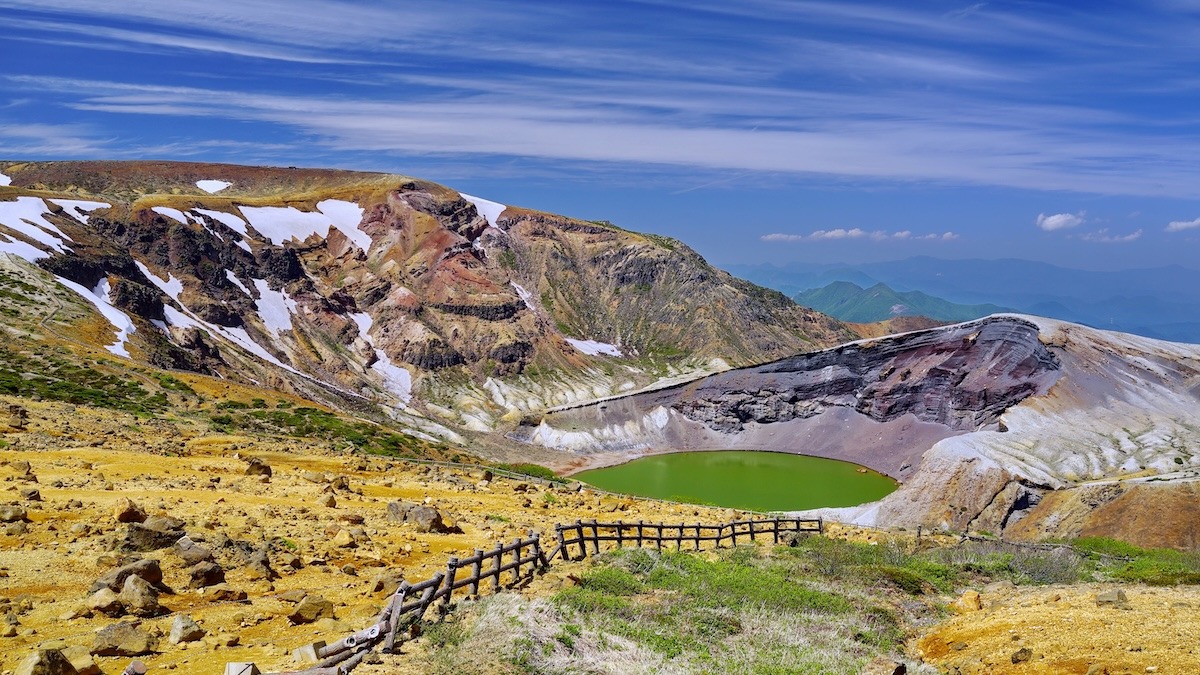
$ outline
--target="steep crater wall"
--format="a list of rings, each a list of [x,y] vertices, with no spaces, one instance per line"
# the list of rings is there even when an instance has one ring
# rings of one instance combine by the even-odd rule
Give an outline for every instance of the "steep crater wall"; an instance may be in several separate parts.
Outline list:
[[[964,324],[849,344],[828,350],[795,356],[756,367],[728,371],[675,387],[552,412],[537,420],[528,420],[509,437],[574,452],[563,468],[614,463],[635,455],[664,450],[735,448],[789,451],[850,460],[896,476],[918,465],[922,453],[942,438],[987,428],[1003,430],[998,418],[1004,411],[1028,397],[1048,391],[1062,370],[1058,360],[1038,339],[1038,326],[1017,317],[998,316]]]

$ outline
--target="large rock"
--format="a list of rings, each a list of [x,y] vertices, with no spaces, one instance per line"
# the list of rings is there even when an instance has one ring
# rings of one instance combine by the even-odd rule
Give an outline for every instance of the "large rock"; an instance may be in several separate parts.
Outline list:
[[[69,660],[79,675],[102,675],[101,669],[95,662],[87,647],[79,645],[73,645],[61,650],[63,655]]]
[[[217,585],[225,582],[225,573],[222,567],[216,563],[209,561],[202,561],[189,568],[189,587],[194,588],[203,588]]]
[[[5,523],[11,523],[28,520],[27,510],[23,506],[7,504],[8,505],[0,505],[0,522]]]
[[[292,612],[288,615],[288,619],[294,624],[308,624],[323,618],[334,618],[334,607],[332,602],[321,597],[309,595],[303,598],[294,608]]]
[[[118,596],[126,611],[139,617],[151,617],[163,614],[166,610],[160,605],[158,591],[149,583],[136,575],[132,575],[126,578],[121,592]]]
[[[128,622],[120,622],[101,629],[97,631],[91,653],[100,656],[135,656],[149,654],[155,651],[158,645],[158,638],[143,630],[134,623]]]
[[[163,576],[159,561],[155,559],[142,559],[117,568],[103,575],[92,584],[90,592],[95,592],[103,588],[118,592],[122,590],[128,577],[136,576],[161,590],[167,590],[162,584]]]
[[[19,663],[13,675],[77,675],[77,671],[69,660],[58,649],[39,649],[29,655]]]
[[[92,610],[112,617],[121,616],[124,612],[124,607],[117,594],[107,587],[103,587],[98,590],[87,599],[87,607]]]
[[[193,642],[202,639],[207,632],[202,628],[192,619],[188,616],[180,614],[174,617],[168,639],[169,643],[173,645],[177,645],[184,642]]]
[[[413,524],[415,529],[419,532],[449,532],[450,528],[446,524],[443,519],[443,515],[435,508],[428,506],[418,506],[410,511],[406,517],[407,521]]]
[[[271,468],[266,462],[259,458],[255,457],[247,458],[247,466],[245,470],[246,475],[271,477],[273,473]]]
[[[184,561],[186,565],[194,565],[201,562],[210,561],[213,559],[213,553],[206,547],[193,541],[190,537],[185,536],[177,541],[172,550]]]
[[[120,546],[122,550],[145,552],[171,547],[185,534],[183,530],[164,530],[154,529],[143,524],[135,523],[129,523],[124,537]]]
[[[398,523],[406,522],[407,514],[418,506],[417,504],[405,501],[390,501],[387,506],[387,516],[388,520]]]

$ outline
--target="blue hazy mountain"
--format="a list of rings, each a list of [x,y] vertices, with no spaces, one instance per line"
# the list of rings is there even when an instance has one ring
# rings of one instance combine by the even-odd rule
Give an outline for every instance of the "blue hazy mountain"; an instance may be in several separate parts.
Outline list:
[[[1022,312],[1168,340],[1200,343],[1200,271],[1176,265],[1153,268],[1109,271],[1076,270],[1041,262],[1016,259],[985,260],[981,259],[946,260],[929,257],[916,257],[903,260],[852,265],[843,264],[774,266],[770,265],[735,265],[728,268],[734,274],[793,296],[803,291],[824,287],[835,281],[847,281],[866,289],[880,282],[899,293],[916,291],[962,305],[993,304]]]
[[[849,281],[835,281],[821,288],[803,291],[794,295],[793,299],[798,303],[845,321],[864,323],[882,321],[901,316],[921,316],[945,322],[962,322],[1001,312],[1015,311],[991,303],[971,305],[955,303],[917,291],[897,292],[881,282],[865,289]]]

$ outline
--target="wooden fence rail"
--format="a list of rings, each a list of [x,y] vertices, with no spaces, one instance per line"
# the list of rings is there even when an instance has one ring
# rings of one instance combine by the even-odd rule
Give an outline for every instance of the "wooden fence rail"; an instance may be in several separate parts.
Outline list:
[[[772,518],[760,520],[742,520],[717,525],[644,523],[581,521],[555,527],[556,546],[546,554],[536,533],[530,529],[525,538],[516,538],[509,544],[499,543],[490,550],[476,549],[470,557],[449,557],[446,570],[415,584],[402,582],[381,613],[370,626],[329,644],[318,642],[294,650],[295,659],[312,662],[308,668],[276,675],[347,675],[381,642],[383,652],[395,653],[403,632],[422,619],[429,607],[440,601],[439,612],[447,612],[454,592],[468,588],[470,596],[479,596],[482,583],[490,581],[491,592],[497,592],[503,587],[514,587],[547,570],[556,556],[566,560],[583,558],[613,544],[616,548],[652,546],[659,550],[672,544],[680,551],[686,544],[699,551],[705,543],[717,548],[725,544],[736,545],[740,538],[756,541],[760,537],[770,536],[776,544],[788,535],[823,534],[824,528],[822,519]],[[258,673],[257,667],[248,663],[229,663],[226,673]],[[579,554],[571,558],[573,546]]]

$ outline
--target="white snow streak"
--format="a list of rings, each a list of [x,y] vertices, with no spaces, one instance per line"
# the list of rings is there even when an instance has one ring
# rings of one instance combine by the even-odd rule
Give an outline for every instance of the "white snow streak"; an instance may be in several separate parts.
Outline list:
[[[618,357],[623,356],[620,350],[617,346],[592,340],[579,340],[566,337],[566,341],[579,351],[589,355],[599,355],[601,354]]]
[[[265,279],[252,279],[252,283],[261,296],[256,302],[256,306],[265,326],[278,336],[283,330],[292,330],[291,314],[296,308],[296,303],[284,292],[271,290]]]
[[[107,350],[116,355],[128,358],[130,357],[125,345],[129,335],[136,331],[136,327],[130,317],[112,304],[110,288],[107,278],[102,279],[95,289],[90,290],[80,284],[56,275],[55,279],[64,286],[72,290],[96,307],[100,312],[117,330],[116,340],[113,344],[106,346]]]
[[[214,194],[227,188],[233,183],[221,180],[205,179],[207,180],[202,180],[196,181],[195,185],[202,190],[210,194]]]
[[[0,186],[7,186],[11,185],[11,178],[3,173],[0,173]]]
[[[522,287],[514,282],[510,282],[510,283],[529,310],[537,310],[532,301],[532,294]]]
[[[218,211],[196,208],[194,211],[220,222],[232,230],[243,236],[247,236],[247,230],[245,221],[235,215]]]
[[[0,202],[0,223],[21,234],[58,252],[65,252],[71,250],[62,243],[71,239],[43,216],[50,211],[43,200],[35,197],[18,197],[16,201]],[[49,256],[39,251],[33,260]]]
[[[412,377],[408,370],[392,363],[387,354],[381,349],[376,346],[374,340],[369,334],[374,321],[368,314],[360,312],[346,315],[358,326],[360,335],[368,344],[374,347],[377,359],[370,367],[380,376],[386,388],[397,396],[404,403],[410,403],[412,396]]]
[[[72,217],[76,220],[86,225],[89,220],[89,216],[85,213],[101,208],[111,208],[110,204],[103,202],[80,200],[50,199],[49,201],[60,206]]]
[[[228,280],[240,289],[248,296],[253,297],[253,295],[249,289],[238,279],[234,273],[227,269],[225,271],[225,275]]]
[[[172,219],[182,224],[187,224],[187,218],[180,210],[169,207],[157,206],[150,209],[154,212]]]
[[[473,204],[480,215],[484,217],[491,226],[498,227],[497,221],[507,206],[499,203],[487,200],[464,193],[459,193],[463,198]]]

